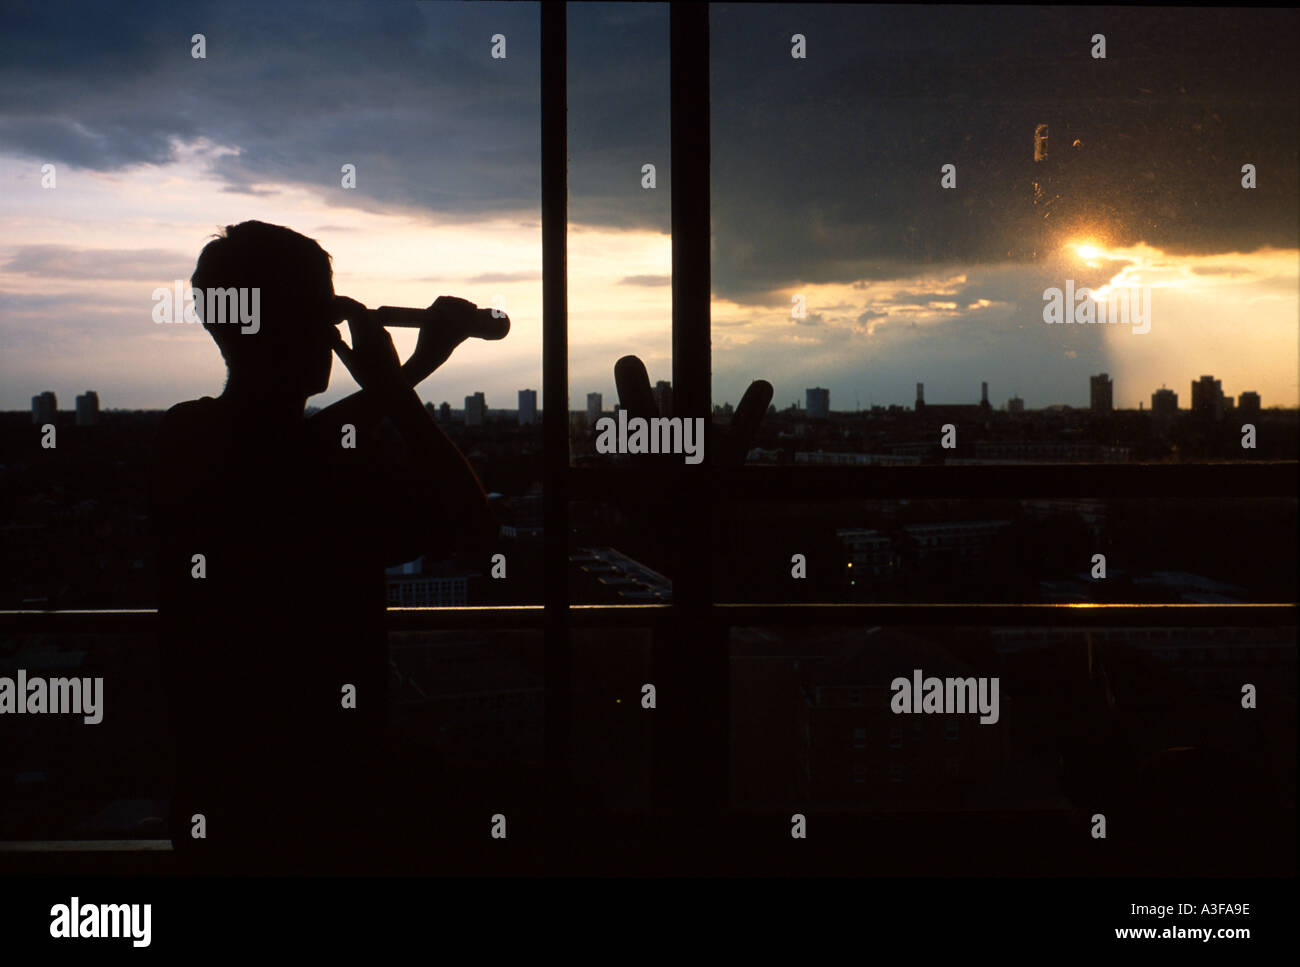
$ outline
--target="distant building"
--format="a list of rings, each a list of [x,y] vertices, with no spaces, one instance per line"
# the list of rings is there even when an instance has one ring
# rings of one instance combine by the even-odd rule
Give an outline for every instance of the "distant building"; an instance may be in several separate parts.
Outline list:
[[[441,423],[450,423],[452,419],[452,411],[449,402],[443,401],[438,410],[438,418]]]
[[[1023,398],[1022,399],[1017,396],[1011,398],[1007,404],[1007,409],[1009,413],[1023,413],[1025,409]]]
[[[1192,383],[1192,398],[1191,409],[1194,414],[1216,420],[1222,419],[1224,406],[1221,382],[1210,375],[1203,375],[1199,380]]]
[[[500,526],[500,536],[511,540],[541,540],[544,533],[543,499],[541,494],[530,493],[523,496],[505,498],[505,517]]]
[[[1090,409],[1094,412],[1108,413],[1113,411],[1113,382],[1105,372],[1094,376],[1090,377]]]
[[[829,419],[829,390],[824,388],[807,388],[806,393],[806,416],[811,419]]]
[[[99,401],[96,391],[88,391],[84,394],[76,397],[75,403],[76,411],[76,426],[92,426],[98,423],[99,415]]]
[[[852,452],[827,452],[819,449],[815,451],[799,451],[794,454],[794,464],[799,465],[874,466],[889,466],[912,465],[920,463],[920,457],[916,455],[878,454],[868,454]]]
[[[652,391],[660,416],[669,417],[673,416],[673,395],[671,383],[667,381],[658,381]]]
[[[587,393],[587,403],[586,408],[587,424],[588,428],[595,428],[603,413],[603,404],[602,393]]]
[[[31,398],[32,414],[32,422],[36,425],[42,425],[56,422],[57,412],[57,399],[55,393],[51,391],[45,391],[40,394]]]
[[[1175,392],[1166,388],[1161,388],[1151,395],[1151,410],[1153,426],[1160,431],[1167,429],[1172,423],[1176,416],[1178,409],[1178,398]]]
[[[989,407],[988,390],[988,382],[981,382],[981,401],[980,405],[983,407]]]
[[[537,408],[537,391],[532,389],[520,389],[518,393],[518,426],[531,425],[536,422]]]
[[[922,562],[936,557],[949,555],[960,558],[975,558],[984,555],[998,538],[1002,530],[1010,525],[1008,520],[983,520],[904,525],[903,531],[917,560]]]
[[[467,601],[467,576],[445,563],[427,565],[422,557],[414,561],[388,568],[386,572],[387,602],[390,607],[420,607],[465,605]]]
[[[672,580],[611,547],[578,548],[570,557],[571,587],[580,587],[583,599],[603,603],[667,603],[672,601]]]
[[[981,423],[986,422],[990,413],[990,407],[987,401],[987,383],[981,385],[983,398],[978,404],[929,404],[924,399],[924,383],[916,383],[917,395],[914,409],[918,415],[924,415],[930,424],[940,424],[947,422],[958,423],[962,422]]]
[[[1241,415],[1246,416],[1256,416],[1260,413],[1261,407],[1261,400],[1260,396],[1257,392],[1249,391],[1243,391],[1238,398],[1238,409]]]
[[[790,732],[803,738],[797,747],[795,775],[804,777],[801,800],[825,811],[888,810],[952,810],[980,808],[1007,797],[1010,750],[1005,734],[979,724],[976,715],[898,715],[891,709],[892,681],[900,669],[921,668],[925,674],[975,682],[976,670],[944,648],[911,633],[890,629],[869,631],[866,643],[847,636],[843,646],[793,664],[804,700]],[[1003,694],[1001,714],[1007,716],[1012,703]],[[773,755],[769,751],[765,776],[771,777]],[[756,718],[776,714],[769,706],[758,712]]]
[[[465,426],[481,426],[485,424],[487,411],[484,393],[480,391],[471,396],[465,397]]]
[[[1123,463],[1129,461],[1131,451],[1129,447],[1105,445],[1081,441],[1066,442],[1054,441],[1037,442],[1033,441],[977,441],[974,446],[974,458],[951,458],[947,461],[957,465],[987,463]]]
[[[866,587],[888,581],[899,574],[900,561],[889,536],[873,529],[836,529],[836,535],[843,546],[846,559],[844,580],[851,587]]]

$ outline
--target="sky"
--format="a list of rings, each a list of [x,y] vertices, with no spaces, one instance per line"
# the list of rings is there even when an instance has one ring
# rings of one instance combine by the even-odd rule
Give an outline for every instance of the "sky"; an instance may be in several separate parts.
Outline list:
[[[1017,394],[1030,406],[1087,404],[1089,375],[1110,372],[1117,406],[1133,408],[1164,384],[1188,406],[1190,381],[1213,372],[1229,396],[1255,389],[1266,406],[1300,404],[1300,263],[1296,62],[1300,20],[1292,10],[878,7],[722,4],[711,9],[714,402],[736,402],[751,378],[770,380],[778,407],[803,398],[806,386],[829,387],[832,410],[912,402],[919,381],[929,403],[974,402],[986,380],[994,406]],[[53,388],[68,409],[75,394],[94,388],[105,408],[159,408],[222,389],[225,368],[211,338],[198,327],[153,322],[154,289],[189,277],[201,247],[224,225],[257,218],[315,237],[333,257],[336,290],[370,304],[426,305],[444,293],[506,308],[514,324],[506,341],[465,344],[418,392],[435,403],[483,391],[491,408],[514,408],[518,388],[542,389],[538,10],[535,4],[329,3],[303,4],[7,4],[0,19],[0,409],[26,409],[33,394]],[[571,409],[596,390],[612,408],[616,358],[635,351],[655,380],[671,378],[668,12],[665,4],[572,4],[569,13],[569,270]],[[1069,281],[1077,286],[1150,287],[1151,328],[1044,324],[1044,292]],[[318,406],[356,389],[338,364]],[[1033,160],[1037,125],[1048,125],[1047,158]],[[356,188],[342,188],[342,165],[356,165]],[[1256,188],[1243,189],[1241,166],[1255,165]],[[643,165],[656,165],[656,187],[642,188]],[[193,34],[205,35],[206,58],[192,57]],[[791,57],[793,34],[803,34],[805,58]],[[1106,58],[1092,57],[1096,33],[1106,36]],[[505,35],[505,58],[491,57],[495,34]],[[43,187],[42,165],[54,165],[55,187]],[[955,188],[940,185],[947,164],[955,166]],[[411,349],[413,333],[397,332],[399,350]]]

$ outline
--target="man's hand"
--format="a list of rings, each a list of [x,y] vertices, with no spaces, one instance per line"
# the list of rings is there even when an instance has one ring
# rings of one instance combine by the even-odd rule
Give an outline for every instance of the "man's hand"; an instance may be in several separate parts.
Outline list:
[[[346,297],[336,296],[335,300],[347,322],[352,339],[352,347],[348,346],[339,334],[335,334],[334,348],[353,377],[362,388],[387,395],[410,387],[410,383],[405,381],[396,350],[390,336],[364,305]]]
[[[442,295],[430,307],[431,316],[430,322],[420,327],[416,349],[402,367],[408,383],[413,386],[417,385],[446,361],[457,346],[472,334],[471,325],[476,306],[466,300]]]
[[[751,447],[759,425],[764,417],[773,395],[773,387],[766,380],[755,380],[750,384],[735,411],[729,427],[712,426],[715,451],[710,459],[714,467],[731,467],[742,466]],[[673,414],[660,414],[654,398],[648,373],[642,361],[635,354],[619,358],[615,367],[615,378],[622,408],[628,411],[630,418],[641,417],[646,419]],[[639,462],[647,466],[668,463],[663,459],[658,459],[644,455]]]
[[[494,318],[473,303],[457,297],[441,296],[430,307],[430,321],[420,328],[416,349],[403,365],[402,369],[410,385],[415,386],[442,365],[462,342],[471,337],[493,340],[502,338],[509,330],[509,318]]]

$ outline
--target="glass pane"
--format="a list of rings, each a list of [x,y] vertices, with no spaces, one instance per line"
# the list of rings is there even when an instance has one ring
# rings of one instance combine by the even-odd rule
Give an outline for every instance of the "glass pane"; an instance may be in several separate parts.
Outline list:
[[[114,13],[80,6],[71,21],[60,5],[5,18],[3,70],[10,88],[40,92],[21,109],[0,109],[0,169],[13,188],[0,198],[0,383],[7,394],[0,436],[0,524],[7,536],[0,592],[5,607],[154,605],[157,573],[149,521],[150,460],[163,411],[185,400],[282,395],[295,366],[313,367],[299,388],[310,418],[358,390],[341,351],[326,375],[330,351],[288,330],[300,307],[310,306],[308,334],[330,339],[326,318],[352,339],[326,289],[369,306],[428,307],[442,295],[468,300],[482,311],[470,318],[464,305],[441,311],[423,355],[392,380],[415,381],[417,398],[466,457],[499,507],[498,530],[472,550],[422,547],[424,571],[469,582],[490,572],[492,555],[523,556],[514,546],[541,537],[532,499],[541,487],[541,427],[533,395],[541,392],[539,6],[337,2],[320,6],[235,3],[194,15],[153,9]],[[405,425],[392,434],[340,415],[327,445],[357,455],[391,442],[401,456],[414,451]],[[414,352],[418,328],[394,321],[389,327],[401,360]],[[209,252],[208,291],[192,278],[201,252]],[[190,424],[179,435],[204,450],[206,434]],[[386,479],[379,504],[395,503],[399,484]],[[171,490],[224,489],[191,478]],[[217,249],[204,248],[229,226],[241,226]],[[480,335],[456,345],[452,325]],[[39,54],[54,41],[66,55],[54,60]],[[541,601],[518,587],[504,599]],[[279,405],[266,405],[256,423],[267,423]],[[227,386],[227,359],[242,375]],[[258,222],[292,231],[259,234]]]
[[[641,360],[651,392],[663,416],[671,416],[671,310],[669,17],[667,4],[591,3],[568,6],[569,231],[568,236],[570,432],[573,461],[578,465],[613,462],[614,457],[596,446],[597,425],[602,418],[616,418],[621,394],[614,367],[621,357],[633,355]]]
[[[570,539],[569,599],[572,604],[665,604],[672,602],[675,547],[681,536],[671,523],[671,508],[642,506],[633,501],[573,501],[570,506]]]
[[[1244,19],[1219,10],[1126,9],[971,7],[961,9],[856,5],[716,4],[711,7],[713,403],[732,406],[755,377],[774,384],[774,409],[755,443],[750,462],[1104,462],[1296,459],[1299,282],[1297,96],[1291,85],[1274,85],[1300,54],[1292,21],[1282,11]]]
[[[738,500],[718,506],[713,556],[715,599],[726,602],[777,602],[1096,603],[1275,603],[1293,600],[1297,575],[1293,543],[1298,501],[1285,499],[1149,500],[1056,498],[1008,500]]]
[[[957,874],[1282,874],[1294,868],[1296,628],[1107,628],[1079,631],[1046,628],[808,627],[786,625],[732,629],[732,809],[788,826],[792,812],[806,815],[812,860],[771,846],[754,865],[802,862],[817,873],[841,870],[859,875]],[[1100,850],[1092,834],[1101,813],[1111,849]]]

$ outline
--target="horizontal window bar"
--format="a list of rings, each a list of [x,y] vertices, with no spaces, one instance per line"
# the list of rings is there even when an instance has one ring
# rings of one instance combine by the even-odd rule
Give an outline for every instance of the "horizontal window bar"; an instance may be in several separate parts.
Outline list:
[[[1296,623],[1297,604],[1283,602],[1227,604],[1154,603],[1150,604],[949,604],[945,603],[751,604],[714,604],[710,609],[710,619],[725,626],[776,623],[971,626],[999,625],[1093,627],[1110,626],[1277,626]],[[158,612],[153,609],[116,610],[0,610],[0,631],[11,633],[118,633],[154,631]],[[502,606],[496,607],[387,608],[388,631],[542,627],[546,616],[544,606]],[[648,605],[574,605],[567,608],[568,623],[574,627],[649,626],[677,619],[680,610],[670,604]]]
[[[0,853],[93,853],[116,852],[170,852],[174,849],[171,840],[159,839],[113,839],[109,840],[56,840],[0,841]]]
[[[794,604],[779,605],[717,604],[713,610],[727,625],[796,624],[863,624],[927,626],[1029,626],[1106,627],[1110,626],[1197,627],[1281,626],[1296,623],[1297,606],[1293,603],[1237,604],[937,604]]]
[[[985,498],[1056,497],[1141,498],[1294,498],[1300,488],[1300,464],[1294,461],[1182,464],[1073,464],[1008,466],[754,467],[714,469],[710,475],[715,499],[731,500],[785,498],[849,499],[860,498]],[[673,499],[663,480],[638,468],[572,468],[567,475],[572,499],[604,500],[619,497],[651,502]]]

